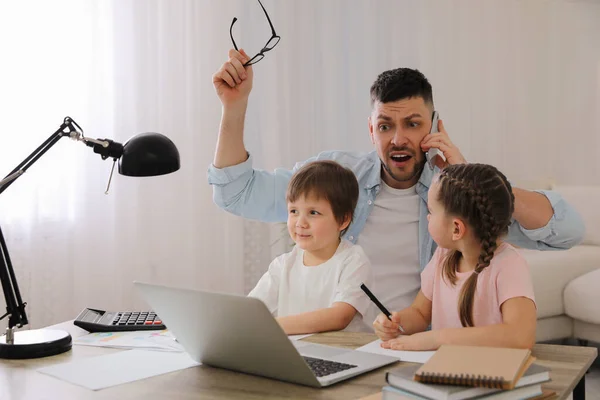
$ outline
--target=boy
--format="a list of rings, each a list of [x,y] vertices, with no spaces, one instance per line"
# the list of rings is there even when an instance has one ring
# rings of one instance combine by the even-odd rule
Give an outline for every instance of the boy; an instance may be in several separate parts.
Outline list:
[[[286,196],[288,212],[287,223],[289,234],[296,245],[292,251],[277,257],[249,295],[261,299],[267,306],[287,334],[304,334],[345,329],[352,330],[364,330],[362,319],[370,305],[360,288],[361,283],[370,284],[370,264],[361,247],[341,238],[352,221],[359,193],[358,183],[353,172],[333,161],[316,161],[303,166],[291,179]]]

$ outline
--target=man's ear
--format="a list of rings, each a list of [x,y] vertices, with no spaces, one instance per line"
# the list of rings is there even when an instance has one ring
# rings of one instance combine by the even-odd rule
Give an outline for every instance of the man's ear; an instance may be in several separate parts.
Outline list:
[[[466,226],[464,222],[460,219],[458,218],[453,218],[452,223],[453,227],[452,228],[452,240],[459,240],[465,237],[466,233]]]
[[[373,133],[373,126],[371,118],[371,116],[369,116],[368,119],[369,132],[372,144],[375,144]]]

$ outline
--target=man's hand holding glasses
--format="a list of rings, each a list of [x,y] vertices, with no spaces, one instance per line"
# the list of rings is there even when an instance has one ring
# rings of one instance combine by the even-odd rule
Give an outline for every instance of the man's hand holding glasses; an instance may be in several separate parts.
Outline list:
[[[213,85],[219,98],[224,106],[233,105],[241,100],[246,101],[252,88],[253,76],[252,66],[243,67],[250,59],[243,49],[239,51],[232,49],[229,52],[229,58],[213,76]]]
[[[213,84],[219,98],[224,106],[232,105],[241,100],[247,100],[247,99],[252,88],[253,76],[252,66],[264,58],[266,52],[270,51],[279,43],[280,39],[275,30],[267,12],[260,0],[258,0],[271,29],[271,36],[262,49],[254,56],[250,58],[243,49],[239,51],[233,35],[233,27],[238,18],[234,17],[230,26],[230,36],[234,49],[229,50],[229,58],[213,76]]]

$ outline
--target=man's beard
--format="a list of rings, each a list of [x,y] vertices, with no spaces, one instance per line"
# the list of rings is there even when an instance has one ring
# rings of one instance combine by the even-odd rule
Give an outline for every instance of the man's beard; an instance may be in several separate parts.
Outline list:
[[[403,182],[410,181],[421,174],[424,168],[426,160],[424,156],[422,161],[417,163],[414,168],[413,173],[406,177],[400,177],[393,173],[384,161],[380,159],[382,166],[387,172],[391,178],[398,182]]]

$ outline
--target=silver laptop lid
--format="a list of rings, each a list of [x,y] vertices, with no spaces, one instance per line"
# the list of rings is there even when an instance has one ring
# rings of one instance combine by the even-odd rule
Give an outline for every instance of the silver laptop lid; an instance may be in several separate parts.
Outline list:
[[[249,297],[176,288],[139,282],[133,282],[144,298],[193,359],[204,364],[316,387],[321,386],[316,377],[261,300]]]

